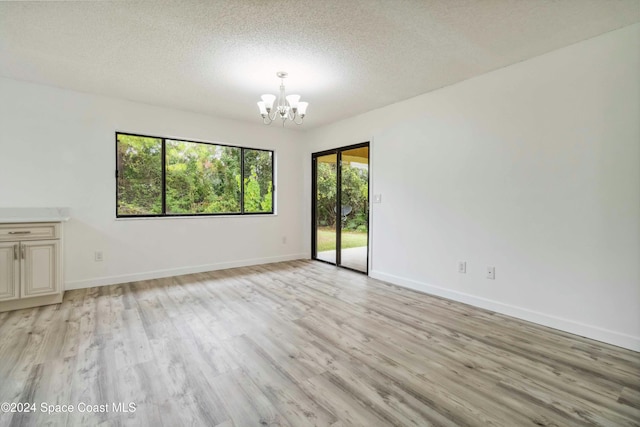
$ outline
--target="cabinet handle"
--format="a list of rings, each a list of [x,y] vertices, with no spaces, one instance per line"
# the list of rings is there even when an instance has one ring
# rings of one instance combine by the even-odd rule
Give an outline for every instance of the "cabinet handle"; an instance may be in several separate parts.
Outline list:
[[[16,244],[15,244],[13,248],[14,249],[13,253],[14,251],[14,260],[18,260],[18,246],[20,245]]]
[[[25,246],[21,246],[21,251],[22,259],[24,260],[26,258],[25,253]]]
[[[12,235],[18,235],[31,234],[31,231],[11,231],[7,234]]]

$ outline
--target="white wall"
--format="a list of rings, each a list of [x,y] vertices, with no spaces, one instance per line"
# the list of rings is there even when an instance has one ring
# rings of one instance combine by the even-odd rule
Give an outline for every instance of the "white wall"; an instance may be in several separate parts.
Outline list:
[[[0,207],[38,207],[63,206],[71,208],[72,219],[65,227],[65,281],[69,289],[236,266],[298,258],[302,257],[302,194],[299,133],[276,127],[264,127],[258,119],[256,126],[201,115],[0,78]],[[184,219],[115,220],[115,131],[185,138],[275,150],[277,162],[277,216],[215,217]],[[104,251],[104,262],[94,262],[95,250]],[[287,236],[287,243],[283,245],[282,236]]]
[[[382,193],[382,204],[372,204],[372,276],[381,279],[640,351],[640,25],[634,25],[393,105],[310,132],[310,147],[305,155],[306,224],[310,223],[310,152],[372,140],[372,193]],[[485,279],[485,267],[496,266],[496,280]],[[456,273],[457,260],[467,260],[467,274]],[[304,247],[311,247],[307,228]]]

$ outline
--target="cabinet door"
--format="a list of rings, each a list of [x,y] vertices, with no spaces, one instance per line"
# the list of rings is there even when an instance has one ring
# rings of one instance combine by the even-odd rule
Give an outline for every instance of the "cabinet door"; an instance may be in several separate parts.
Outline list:
[[[19,297],[19,247],[19,243],[15,242],[7,242],[5,243],[0,243],[0,301],[4,301],[16,299]]]
[[[21,242],[21,250],[22,264],[21,273],[22,297],[27,297],[54,294],[59,292],[60,272],[59,259],[59,241],[55,240],[39,241]]]

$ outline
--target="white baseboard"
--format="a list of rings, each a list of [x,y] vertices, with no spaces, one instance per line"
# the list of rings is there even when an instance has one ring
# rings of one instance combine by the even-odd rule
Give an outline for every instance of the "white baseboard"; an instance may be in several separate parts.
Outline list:
[[[289,254],[289,255],[241,260],[202,265],[159,270],[130,274],[94,278],[90,279],[67,282],[65,284],[65,290],[83,289],[98,286],[102,286],[146,280],[197,273],[240,267],[303,259],[309,258],[306,254]]]
[[[413,280],[377,271],[370,271],[370,277],[404,287],[425,293],[464,303],[538,324],[574,334],[635,351],[640,351],[640,338],[617,332],[535,311],[475,296],[460,292],[438,287]]]

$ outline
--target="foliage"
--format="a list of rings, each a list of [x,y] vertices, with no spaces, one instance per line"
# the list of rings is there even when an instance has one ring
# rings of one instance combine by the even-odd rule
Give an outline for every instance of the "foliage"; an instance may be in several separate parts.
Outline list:
[[[336,191],[337,167],[336,163],[328,163],[317,161],[317,175],[316,182],[317,188],[316,211],[317,224],[322,227],[330,227],[335,228],[336,216],[335,212],[336,200]]]
[[[241,211],[242,185],[244,185],[244,212],[271,212],[273,191],[272,176],[272,152],[182,141],[166,140],[165,146],[166,214],[237,213]],[[162,139],[118,134],[118,212],[122,215],[137,215],[162,214]],[[241,157],[244,152],[244,180],[241,176]]]
[[[119,214],[138,215],[162,214],[162,196],[161,192],[162,174],[162,156],[161,139],[124,135],[118,135],[118,145],[117,168],[119,172],[118,179],[118,197],[119,203],[118,210]]]
[[[368,216],[368,169],[364,167],[357,167],[344,161],[341,173],[342,188],[341,201],[343,206],[349,206],[353,209],[343,220],[342,229],[366,231]],[[336,218],[337,166],[335,162],[331,163],[317,161],[317,209],[316,213],[318,226],[335,228]]]
[[[268,212],[272,211],[272,203],[273,181],[272,177],[273,169],[273,164],[272,153],[267,151],[253,150],[248,150],[244,149],[244,208],[245,212]]]

